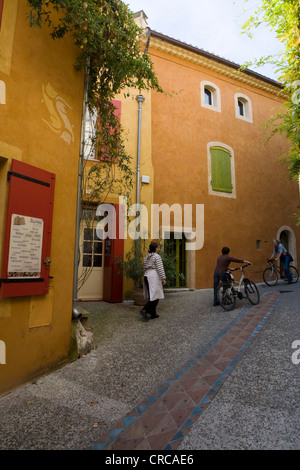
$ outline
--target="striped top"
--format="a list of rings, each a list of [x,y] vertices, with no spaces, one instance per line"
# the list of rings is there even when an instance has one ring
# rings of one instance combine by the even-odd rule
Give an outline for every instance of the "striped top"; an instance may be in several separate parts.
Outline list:
[[[158,273],[162,280],[166,279],[163,263],[161,257],[156,253],[148,253],[145,258],[144,261],[144,275],[147,276],[147,272],[152,269],[156,269]]]

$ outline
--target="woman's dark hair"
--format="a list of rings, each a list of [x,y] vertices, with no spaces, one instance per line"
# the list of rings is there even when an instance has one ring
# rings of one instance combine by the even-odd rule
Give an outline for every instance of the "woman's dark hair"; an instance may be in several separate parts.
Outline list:
[[[228,247],[223,247],[222,250],[222,254],[226,255],[227,254],[231,251],[230,250]]]
[[[154,242],[151,242],[149,246],[149,252],[151,253],[155,252],[157,247],[158,247],[158,243]]]

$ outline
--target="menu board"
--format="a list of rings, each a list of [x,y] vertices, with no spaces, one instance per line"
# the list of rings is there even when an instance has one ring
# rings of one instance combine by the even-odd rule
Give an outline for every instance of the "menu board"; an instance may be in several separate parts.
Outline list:
[[[8,266],[7,271],[7,277],[15,279],[24,279],[41,278],[41,263],[43,234],[43,229],[44,223],[42,219],[15,214],[12,214],[9,250]]]

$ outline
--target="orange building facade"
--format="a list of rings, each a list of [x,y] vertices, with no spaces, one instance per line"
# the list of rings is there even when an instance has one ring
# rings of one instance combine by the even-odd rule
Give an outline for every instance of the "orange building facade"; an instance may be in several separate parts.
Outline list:
[[[164,238],[165,248],[173,250],[177,269],[176,287],[211,288],[216,259],[223,246],[230,246],[232,256],[249,260],[253,262],[251,279],[261,281],[263,267],[272,251],[272,238],[282,238],[287,245],[297,267],[300,236],[292,215],[299,205],[299,189],[296,182],[288,179],[286,167],[277,160],[288,148],[288,141],[277,135],[266,145],[262,127],[284,100],[281,87],[275,82],[252,72],[239,72],[237,65],[148,29],[141,46],[148,50],[164,94],[148,91],[143,94],[143,101],[138,90],[130,90],[127,99],[117,96],[122,126],[125,130],[127,151],[132,158],[132,168],[136,175],[131,204],[140,202],[147,210],[144,229],[148,232],[148,238]],[[90,265],[95,269],[74,295],[74,278],[76,261],[78,186],[82,133],[84,90],[84,76],[73,68],[78,52],[69,37],[54,42],[49,36],[47,28],[31,29],[27,22],[28,8],[26,0],[2,0],[0,39],[0,261],[1,278],[0,295],[0,395],[68,360],[70,349],[72,314],[75,300],[122,301],[122,296],[127,296],[132,286],[126,278],[115,296],[116,284],[111,274],[114,251],[106,258],[111,246],[97,238],[83,217],[80,228],[79,278]],[[31,258],[27,260],[29,268],[20,273],[20,268],[13,266],[17,245],[12,245],[12,235],[19,235],[27,225],[41,237],[40,252],[34,244],[34,254],[39,260],[42,273],[36,272]],[[151,233],[153,222],[152,209],[155,205],[170,216],[169,221],[160,212],[159,233]],[[130,251],[133,241],[128,233],[126,238],[117,244],[118,254]],[[109,194],[105,202],[118,208],[122,203],[118,194]],[[141,26],[146,26],[144,12],[134,15]],[[85,157],[87,166],[94,164],[95,156],[91,155]],[[89,197],[87,192],[81,196],[83,207]],[[195,247],[191,244],[196,233]],[[92,242],[93,256],[89,250]]]
[[[185,258],[181,263],[185,278],[184,286],[192,288],[212,288],[212,277],[217,258],[223,246],[229,246],[232,256],[252,261],[251,276],[255,281],[262,281],[262,270],[272,252],[272,238],[281,239],[287,245],[294,259],[293,265],[297,266],[300,237],[293,215],[299,206],[299,188],[296,182],[289,179],[286,166],[279,162],[279,157],[287,151],[289,144],[283,136],[275,136],[267,143],[263,125],[271,116],[276,114],[284,99],[280,85],[274,81],[250,71],[240,72],[237,65],[148,29],[148,39],[144,41],[165,94],[151,93],[151,126],[152,162],[154,170],[154,203],[161,205],[165,203],[169,205],[180,204],[184,213],[184,204],[193,205],[193,224],[187,232],[199,232],[201,227],[196,227],[196,205],[202,205],[204,210],[203,227],[203,245],[201,249],[186,251]],[[176,220],[170,227],[171,238],[176,239]],[[186,242],[176,240],[177,257]]]

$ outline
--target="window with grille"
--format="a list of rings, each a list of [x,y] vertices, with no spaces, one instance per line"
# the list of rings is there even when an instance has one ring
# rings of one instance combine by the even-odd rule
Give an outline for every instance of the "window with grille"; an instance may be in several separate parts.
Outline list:
[[[83,267],[103,267],[103,241],[98,238],[96,229],[87,227],[84,228],[83,245],[83,264],[82,262]]]

